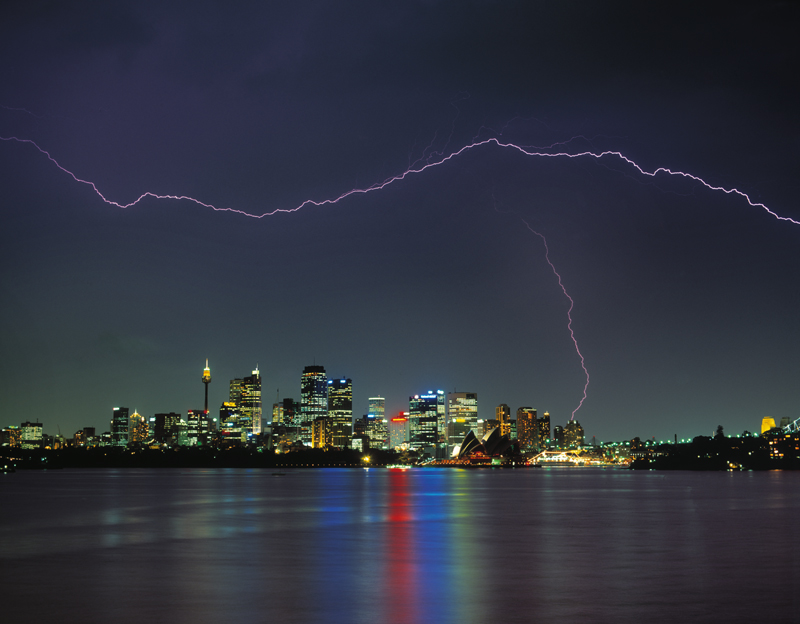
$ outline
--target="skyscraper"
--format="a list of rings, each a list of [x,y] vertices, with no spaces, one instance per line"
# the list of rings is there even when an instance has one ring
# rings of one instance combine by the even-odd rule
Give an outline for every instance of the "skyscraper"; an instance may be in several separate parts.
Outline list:
[[[382,397],[370,397],[368,400],[368,408],[366,432],[370,439],[370,448],[383,448],[387,445],[388,431],[387,422],[385,418],[385,399]]]
[[[389,448],[394,449],[409,441],[409,424],[408,413],[400,413],[400,414],[390,419],[389,426]]]
[[[241,386],[241,397],[239,403],[239,408],[242,418],[243,427],[247,429],[247,433],[257,435],[261,434],[262,424],[261,377],[257,366],[250,376],[243,378]]]
[[[328,399],[327,392],[328,388],[326,371],[323,366],[313,365],[304,367],[301,379],[301,400],[300,404],[301,416],[301,441],[307,445],[312,445],[312,424],[315,419],[321,417],[327,417],[328,409]]]
[[[500,435],[510,436],[510,427],[511,415],[509,406],[505,404],[501,404],[496,407],[496,419],[498,422],[501,430]]]
[[[447,419],[447,442],[450,451],[461,444],[469,431],[473,430],[477,437],[482,436],[478,429],[478,409],[476,393],[454,392],[447,395],[448,410]]]
[[[113,407],[111,426],[111,440],[113,446],[127,446],[129,438],[129,409],[126,407]]]
[[[129,438],[131,443],[136,444],[142,444],[147,440],[149,432],[148,422],[135,409],[134,412],[130,417],[129,422]]]
[[[571,418],[564,429],[564,442],[567,447],[576,448],[584,445],[584,430],[578,421]]]
[[[417,450],[427,450],[434,454],[440,438],[438,429],[440,416],[444,411],[444,393],[440,390],[435,393],[431,391],[426,394],[409,397],[410,446]]]
[[[541,418],[537,421],[539,442],[539,449],[543,450],[548,447],[550,440],[550,417],[549,412],[545,412]]]
[[[517,437],[521,450],[525,451],[536,450],[539,446],[539,435],[537,423],[537,410],[530,407],[519,407],[516,414]]]
[[[331,419],[331,430],[332,446],[342,449],[349,448],[352,436],[353,421],[352,398],[352,379],[332,379],[327,382],[328,404],[328,415]]]

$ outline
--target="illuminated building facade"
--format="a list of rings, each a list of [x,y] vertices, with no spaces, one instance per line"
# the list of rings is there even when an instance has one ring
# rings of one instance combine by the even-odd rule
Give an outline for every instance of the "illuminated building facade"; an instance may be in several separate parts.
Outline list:
[[[300,421],[301,431],[301,441],[307,445],[312,445],[312,428],[314,420],[321,417],[327,417],[328,411],[328,401],[327,392],[328,388],[326,371],[323,366],[313,365],[304,367],[301,379],[301,399],[300,403],[301,415]]]
[[[498,421],[501,435],[510,436],[511,416],[511,411],[508,405],[505,404],[501,404],[496,407],[496,420]]]
[[[550,442],[550,436],[551,432],[550,427],[550,417],[549,412],[545,412],[541,418],[537,420],[538,427],[539,445],[539,449],[546,449]]]
[[[578,448],[584,445],[584,431],[580,424],[577,420],[569,420],[564,430],[564,444],[570,448]]]
[[[111,442],[113,446],[127,446],[129,439],[129,409],[126,407],[113,407],[111,426]]]
[[[19,426],[9,426],[2,429],[0,440],[0,446],[12,447],[13,448],[18,448],[21,443],[21,432]]]
[[[440,440],[439,425],[441,415],[445,412],[444,393],[440,390],[435,393],[431,391],[427,394],[409,397],[410,447],[417,450],[426,450],[434,454]]]
[[[177,428],[181,421],[181,416],[177,413],[172,412],[170,413],[163,413],[155,414],[150,420],[150,427],[154,441],[159,444],[170,444],[177,443],[177,436],[178,438]]]
[[[385,399],[382,397],[370,397],[368,400],[368,410],[366,428],[366,434],[370,440],[370,448],[376,448],[380,449],[385,448],[388,442],[388,431],[387,422],[385,418]]]
[[[488,419],[486,420],[479,420],[479,423],[482,423],[481,433],[482,437],[491,431],[496,428],[500,428],[500,421],[493,419]]]
[[[149,431],[148,421],[135,410],[129,420],[129,440],[131,444],[142,444],[147,440]]]
[[[761,425],[761,432],[762,434],[772,429],[776,428],[776,423],[773,417],[763,417]]]
[[[472,430],[476,436],[483,434],[478,431],[478,402],[476,393],[453,392],[447,395],[447,420],[448,424],[447,435],[447,440],[450,450],[460,446],[463,442],[467,433]]]
[[[333,418],[325,416],[326,417],[317,417],[312,423],[312,448],[324,448],[334,446],[333,442],[334,438],[333,431]]]
[[[242,419],[242,427],[247,430],[247,434],[260,435],[262,428],[262,401],[261,396],[262,384],[258,366],[252,372],[251,376],[243,378],[241,386],[241,395],[239,403],[239,409]]]
[[[526,451],[536,450],[539,446],[539,439],[537,419],[537,410],[530,407],[519,407],[516,413],[516,419],[517,437],[521,450]]]
[[[42,447],[42,423],[24,422],[20,426],[20,447],[23,449],[36,449]]]
[[[353,431],[352,388],[352,379],[332,379],[327,381],[328,407],[328,416],[331,420],[331,446],[341,449],[350,448]]]
[[[388,424],[389,434],[389,448],[394,449],[400,447],[409,442],[409,437],[410,431],[408,413],[403,413],[390,419]]]
[[[187,415],[187,444],[190,446],[206,446],[210,444],[212,436],[216,429],[214,421],[210,418],[205,410],[188,410]]]
[[[285,398],[281,401],[273,405],[273,424],[288,426],[300,426],[300,404],[292,398]]]
[[[561,448],[565,446],[564,428],[558,425],[553,428],[553,441],[556,447]]]

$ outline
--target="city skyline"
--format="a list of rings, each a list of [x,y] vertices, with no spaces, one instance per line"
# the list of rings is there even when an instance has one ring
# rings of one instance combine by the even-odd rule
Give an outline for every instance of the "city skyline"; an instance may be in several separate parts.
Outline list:
[[[134,405],[142,415],[203,408],[198,367],[208,356],[214,379],[208,384],[210,411],[225,398],[224,383],[260,367],[264,405],[299,396],[298,370],[321,361],[332,379],[352,378],[355,416],[363,415],[368,396],[384,396],[387,418],[400,412],[409,395],[427,391],[476,392],[485,408],[531,406],[560,424],[579,406],[585,382],[581,354],[592,381],[577,416],[589,439],[706,435],[721,423],[730,431],[755,430],[763,417],[795,419],[800,398],[800,330],[795,317],[800,305],[800,227],[777,219],[735,194],[712,190],[687,178],[645,176],[620,158],[534,158],[498,146],[501,141],[535,152],[619,152],[649,172],[661,167],[688,172],[715,186],[739,189],[784,217],[800,220],[797,196],[798,8],[782,3],[649,7],[630,2],[562,6],[420,3],[390,9],[364,4],[248,5],[243,13],[221,7],[197,12],[179,3],[97,5],[92,21],[57,5],[34,11],[13,2],[0,21],[1,137],[34,141],[62,166],[123,205],[146,193],[193,197],[209,205],[258,214],[318,204],[437,162],[443,163],[370,193],[257,220],[184,200],[146,198],[127,210],[107,204],[28,143],[1,140],[0,286],[7,295],[2,307],[0,417],[7,424],[36,419],[73,431],[91,424],[103,429],[111,405]]]

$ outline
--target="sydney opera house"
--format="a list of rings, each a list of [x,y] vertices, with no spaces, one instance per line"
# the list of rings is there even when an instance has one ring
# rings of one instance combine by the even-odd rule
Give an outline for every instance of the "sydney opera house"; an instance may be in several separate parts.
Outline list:
[[[450,460],[443,460],[436,463],[450,465],[476,466],[489,465],[503,465],[507,463],[512,463],[516,460],[522,461],[517,447],[508,435],[501,435],[501,429],[497,427],[487,432],[480,441],[472,430],[467,433],[461,445]]]

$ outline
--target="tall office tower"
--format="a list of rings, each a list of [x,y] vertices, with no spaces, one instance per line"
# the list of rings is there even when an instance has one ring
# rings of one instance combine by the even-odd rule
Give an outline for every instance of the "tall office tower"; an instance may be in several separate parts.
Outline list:
[[[177,441],[177,428],[181,421],[181,416],[177,413],[172,412],[170,413],[163,413],[155,414],[151,420],[153,437],[154,441],[160,444],[175,444]]]
[[[370,448],[385,448],[387,443],[388,433],[387,422],[385,418],[385,399],[382,397],[370,397],[368,400],[368,408],[366,434],[370,437]]]
[[[274,403],[272,409],[272,416],[271,425],[283,425],[283,407],[282,403]]]
[[[352,391],[352,379],[332,379],[328,382],[328,415],[332,420],[332,446],[342,449],[350,448],[353,428]]]
[[[211,381],[211,376],[210,369],[208,365],[208,358],[206,361],[206,365],[203,372],[202,379],[205,389],[205,399],[204,408],[207,415],[208,413],[208,387]]]
[[[516,417],[517,439],[522,451],[530,451],[539,448],[539,436],[537,422],[537,409],[529,407],[519,407],[516,413]]]
[[[456,446],[460,447],[467,433],[472,429],[476,436],[480,438],[481,434],[478,430],[478,406],[476,393],[454,393],[447,394],[448,409],[447,420],[448,424],[447,435],[448,447],[452,451]]]
[[[41,448],[43,435],[42,434],[42,423],[23,422],[20,426],[20,446],[24,449],[34,449]]]
[[[571,419],[564,429],[564,442],[567,447],[573,448],[577,448],[584,445],[584,431],[578,421]]]
[[[241,388],[241,396],[239,404],[239,408],[242,419],[242,426],[246,429],[248,434],[260,435],[262,428],[262,420],[261,377],[257,366],[250,376],[243,378]]]
[[[2,437],[0,440],[0,446],[5,446],[17,448],[21,445],[21,431],[19,426],[9,426],[2,429],[0,433]]]
[[[229,390],[229,402],[230,402],[237,406],[240,405],[241,400],[243,379],[230,379]]]
[[[539,449],[543,450],[547,448],[550,440],[550,417],[549,412],[545,412],[541,418],[537,421],[538,429]]]
[[[427,449],[435,454],[437,448],[440,444],[440,437],[438,429],[441,414],[444,410],[444,393],[440,390],[435,393],[430,391],[426,394],[409,397],[410,446],[417,450]]]
[[[283,425],[288,426],[299,427],[300,425],[301,416],[300,403],[291,398],[283,398],[282,405]]]
[[[301,414],[300,424],[301,430],[301,441],[307,445],[312,445],[312,424],[316,418],[328,416],[328,401],[327,392],[328,388],[326,371],[322,366],[313,365],[304,367],[301,379],[301,400],[300,404]]]
[[[499,423],[501,431],[501,435],[510,436],[511,413],[508,405],[504,404],[500,404],[496,409],[496,419]]]
[[[113,407],[111,426],[111,442],[113,446],[127,446],[129,438],[129,424],[128,420],[129,410],[127,407]]]
[[[333,431],[334,421],[332,417],[317,417],[312,423],[312,448],[324,448],[334,446],[333,442],[334,438]]]
[[[553,429],[553,442],[557,448],[564,448],[565,444],[564,428],[560,426],[556,425]]]
[[[205,410],[188,410],[187,415],[187,434],[188,446],[206,446],[210,443],[213,430],[212,421]]]
[[[129,422],[129,439],[132,444],[142,444],[147,440],[149,431],[148,422],[135,409],[134,412],[130,417]]]
[[[400,413],[400,414],[390,419],[388,424],[389,426],[389,448],[394,449],[404,444],[409,442],[409,422],[408,413]]]

